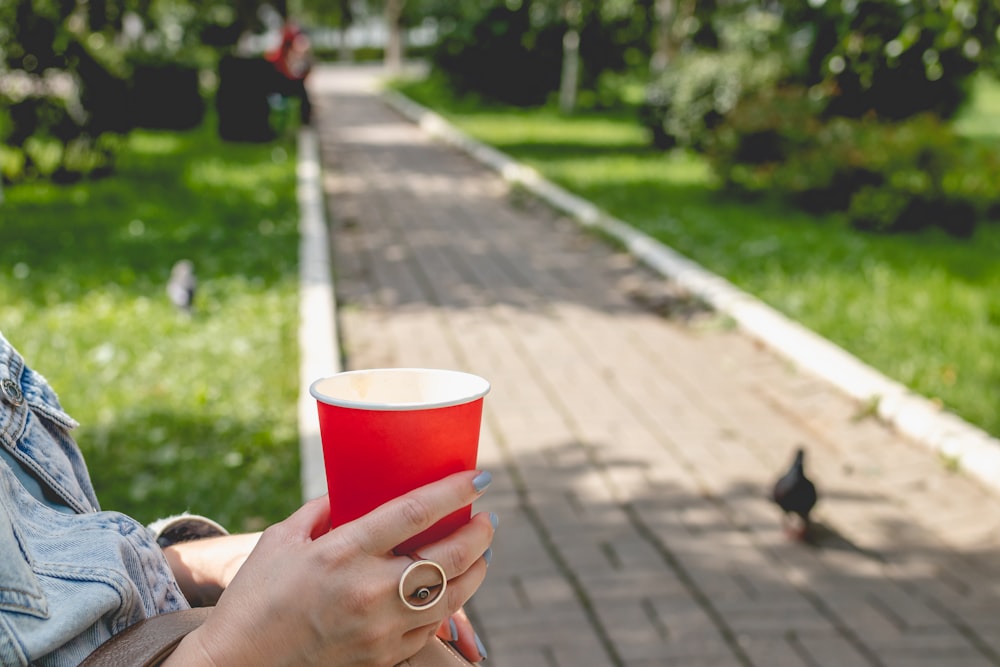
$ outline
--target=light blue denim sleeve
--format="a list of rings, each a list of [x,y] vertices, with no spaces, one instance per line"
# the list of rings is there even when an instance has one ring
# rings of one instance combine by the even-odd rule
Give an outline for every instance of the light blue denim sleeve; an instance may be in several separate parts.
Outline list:
[[[0,552],[3,556],[0,560],[0,610],[4,614],[18,614],[43,619],[47,618],[49,613],[45,596],[37,579],[28,562],[27,554],[15,531],[9,512],[0,503]],[[16,664],[27,664],[28,658],[24,648],[9,629],[10,624],[4,621],[0,626],[0,661],[3,665]]]
[[[5,451],[0,460],[0,665],[77,666],[90,652],[113,635],[143,618],[188,607],[153,532],[127,515],[100,510],[81,454],[70,433],[77,423],[65,414],[44,378],[28,369],[11,345],[0,334],[0,445]],[[41,485],[23,483],[27,475]]]

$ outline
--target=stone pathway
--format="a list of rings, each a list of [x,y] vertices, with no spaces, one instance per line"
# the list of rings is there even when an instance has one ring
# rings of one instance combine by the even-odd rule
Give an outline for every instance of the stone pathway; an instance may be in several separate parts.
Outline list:
[[[372,69],[320,67],[312,81],[329,214],[340,333],[346,369],[377,366],[438,366],[464,369],[486,376],[494,386],[486,400],[480,461],[496,478],[480,505],[502,517],[488,579],[468,608],[489,651],[488,665],[500,667],[750,667],[984,667],[1000,664],[1000,507],[996,495],[964,475],[950,472],[944,460],[891,432],[830,386],[797,370],[709,314],[664,317],[661,305],[671,305],[671,287],[621,252],[517,192],[472,159],[437,143],[382,103],[373,90]],[[820,489],[815,545],[790,543],[766,494],[799,445],[806,448],[808,470]]]

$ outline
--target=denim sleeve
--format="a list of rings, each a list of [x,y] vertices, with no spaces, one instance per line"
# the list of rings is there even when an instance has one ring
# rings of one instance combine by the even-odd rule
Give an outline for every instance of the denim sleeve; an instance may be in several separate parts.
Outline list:
[[[19,642],[6,617],[11,614],[24,615],[45,619],[49,616],[46,601],[40,585],[29,563],[27,554],[15,529],[7,508],[0,502],[0,586],[0,665],[28,665],[28,656],[25,649]]]

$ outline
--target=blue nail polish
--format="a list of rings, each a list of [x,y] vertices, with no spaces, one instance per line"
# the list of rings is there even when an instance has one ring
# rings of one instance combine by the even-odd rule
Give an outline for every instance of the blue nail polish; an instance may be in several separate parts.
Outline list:
[[[491,564],[493,552],[491,546],[483,553],[483,557],[487,565]]]
[[[498,529],[499,522],[499,518],[497,514],[493,512],[489,512],[489,519],[494,530]]]
[[[481,640],[478,635],[479,634],[474,634],[474,638],[477,649],[484,660],[487,658],[487,652]]]
[[[457,626],[455,621],[452,617],[449,620],[449,628],[451,636],[451,641],[454,642],[458,640],[459,638]]]
[[[492,481],[492,474],[488,471],[483,471],[473,479],[473,484],[477,493],[481,493],[489,486]]]

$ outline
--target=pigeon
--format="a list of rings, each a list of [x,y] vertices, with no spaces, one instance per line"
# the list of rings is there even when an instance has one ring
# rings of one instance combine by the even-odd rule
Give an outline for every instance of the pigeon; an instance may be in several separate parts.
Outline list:
[[[804,471],[804,449],[800,447],[796,452],[794,460],[787,472],[778,479],[773,488],[771,498],[784,512],[783,523],[787,533],[793,538],[801,541],[807,538],[810,522],[810,514],[817,501],[817,492],[814,484],[806,475]]]
[[[167,294],[172,303],[183,313],[190,315],[193,310],[197,282],[192,261],[184,259],[176,262],[172,268],[166,289]]]

